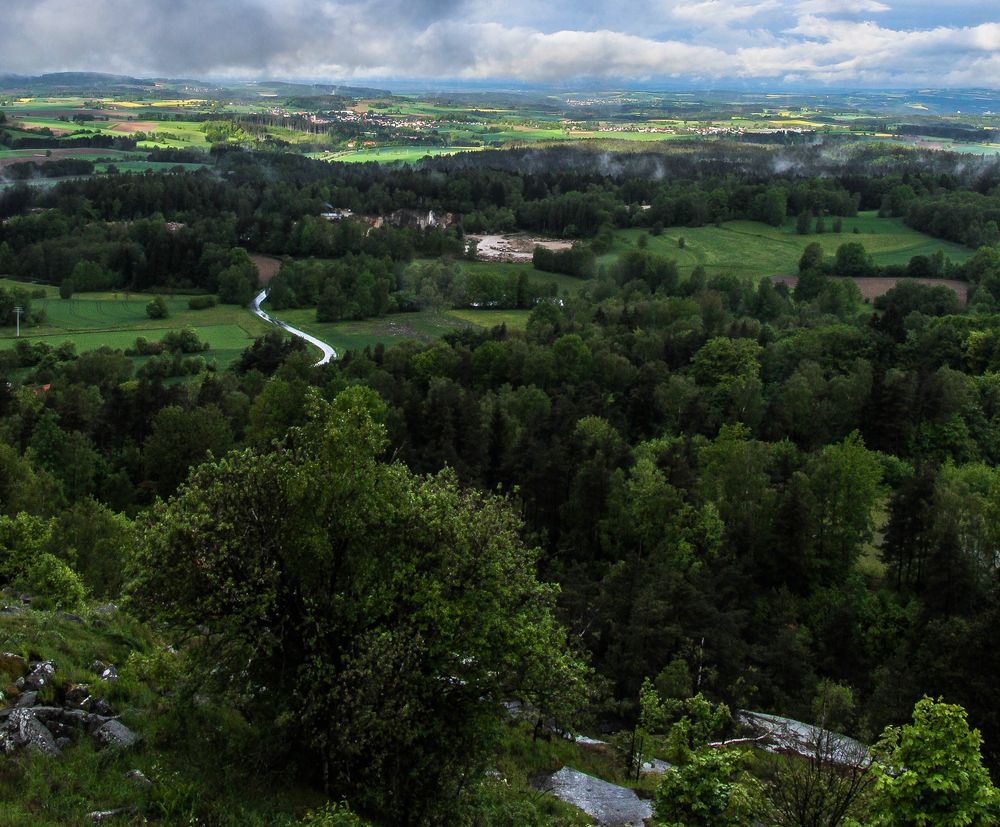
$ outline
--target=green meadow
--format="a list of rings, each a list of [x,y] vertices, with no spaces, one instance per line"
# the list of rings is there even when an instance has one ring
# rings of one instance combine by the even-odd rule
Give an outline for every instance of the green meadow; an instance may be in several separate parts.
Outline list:
[[[796,231],[794,218],[777,228],[756,222],[742,221],[725,222],[720,226],[666,228],[660,236],[647,235],[647,249],[676,260],[682,277],[700,265],[711,275],[729,273],[754,279],[776,274],[792,274],[796,272],[799,258],[808,244],[818,242],[831,257],[840,245],[849,242],[861,242],[877,265],[905,264],[915,255],[930,255],[940,250],[952,261],[962,262],[971,257],[973,251],[961,245],[936,239],[907,227],[899,218],[880,218],[873,212],[843,219],[842,233],[832,233],[833,218],[825,219],[827,233],[799,235]],[[617,232],[613,250],[599,259],[599,264],[610,264],[625,250],[635,247],[644,230],[632,229]]]
[[[390,163],[395,162],[414,163],[427,156],[437,157],[443,155],[452,155],[460,152],[475,151],[479,147],[456,147],[421,145],[413,146],[385,146],[341,152],[310,153],[310,156],[326,161],[349,162],[369,162]]]
[[[312,308],[281,310],[272,315],[330,344],[341,355],[348,350],[361,350],[381,343],[389,347],[408,340],[430,341],[447,333],[463,328],[475,328],[488,329],[504,323],[511,329],[525,329],[530,310],[487,310],[470,309],[441,311],[433,310],[393,314],[374,319],[328,323],[316,322],[316,311]]]
[[[188,308],[189,295],[165,297],[170,311],[168,319],[151,319],[146,316],[145,307],[151,296],[147,294],[111,293],[81,293],[68,300],[59,299],[54,288],[41,288],[30,286],[34,289],[45,289],[49,298],[32,300],[32,308],[44,310],[46,318],[40,326],[22,327],[22,339],[57,346],[65,342],[72,342],[80,353],[104,346],[123,349],[133,346],[136,338],[140,336],[152,341],[160,338],[168,331],[190,326],[210,348],[204,355],[224,367],[238,359],[243,350],[256,338],[274,328],[241,307],[225,305],[195,312]],[[14,328],[1,328],[0,333],[0,348],[12,348],[16,341]],[[0,279],[0,287],[10,287],[16,283]]]

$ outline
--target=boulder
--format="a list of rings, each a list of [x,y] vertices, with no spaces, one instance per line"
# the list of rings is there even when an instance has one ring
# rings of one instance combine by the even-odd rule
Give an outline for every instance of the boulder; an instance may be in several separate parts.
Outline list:
[[[61,752],[52,734],[49,730],[36,715],[33,709],[15,709],[8,718],[7,725],[8,731],[12,733],[15,746],[24,747],[47,755],[58,756]]]
[[[100,674],[100,681],[116,681],[120,678],[114,665],[108,665]]]
[[[42,661],[40,662],[34,662],[29,665],[31,671],[29,675],[24,678],[24,689],[30,691],[35,691],[39,690],[44,686],[50,683],[56,670],[54,661]]]
[[[147,789],[152,787],[152,783],[148,777],[139,769],[133,769],[125,774],[125,779],[135,786],[141,789]]]
[[[75,708],[85,708],[86,704],[90,697],[90,689],[88,684],[75,684],[70,686],[66,693],[65,698],[67,704]]]
[[[36,705],[38,693],[35,691],[28,691],[21,694],[16,703],[16,707],[21,708],[29,708]]]
[[[121,749],[128,749],[137,743],[138,736],[118,720],[112,719],[103,724],[93,732],[93,738],[102,747],[111,747]]]

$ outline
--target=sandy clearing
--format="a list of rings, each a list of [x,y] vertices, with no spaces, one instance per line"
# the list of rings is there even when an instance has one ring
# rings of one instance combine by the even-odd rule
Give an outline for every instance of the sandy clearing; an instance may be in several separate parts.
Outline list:
[[[571,249],[572,241],[540,238],[519,234],[495,235],[482,235],[468,234],[466,238],[477,243],[477,259],[482,261],[523,263],[531,261],[534,249],[540,247],[555,251]]]

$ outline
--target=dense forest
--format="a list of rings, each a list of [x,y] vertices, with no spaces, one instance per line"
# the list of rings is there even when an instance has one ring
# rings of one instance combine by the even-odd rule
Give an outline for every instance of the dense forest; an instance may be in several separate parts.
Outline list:
[[[531,308],[525,331],[500,327],[344,353],[338,362],[316,369],[301,344],[274,333],[260,340],[229,371],[138,369],[123,351],[21,344],[0,354],[0,586],[52,590],[53,605],[74,606],[73,594],[118,601],[190,648],[189,665],[256,724],[282,731],[284,748],[260,760],[268,772],[288,765],[379,823],[540,823],[476,804],[476,783],[494,748],[502,701],[517,698],[563,728],[605,733],[657,730],[651,719],[699,721],[687,699],[817,721],[817,703],[834,692],[843,703],[836,727],[871,744],[926,696],[961,705],[982,735],[982,756],[991,773],[1000,772],[1000,693],[994,633],[1000,618],[1000,233],[1000,166],[896,153],[831,160],[812,148],[740,147],[616,158],[564,150],[431,160],[414,168],[325,165],[298,158],[220,152],[215,170],[183,175],[120,175],[0,191],[0,272],[66,286],[66,291],[188,289],[246,304],[257,281],[247,250],[286,257],[272,285],[275,307],[316,307],[320,322],[413,310],[430,282],[456,305]],[[834,258],[813,244],[801,258],[797,288],[696,271],[682,279],[673,260],[638,247],[599,269],[594,262],[607,229],[700,226],[737,217],[777,225],[796,215],[850,217],[871,208],[978,251],[964,265],[929,256],[881,270],[848,235]],[[510,277],[459,284],[452,261],[465,255],[464,233],[484,229],[541,232],[577,240],[568,255],[536,254],[537,269],[586,277],[581,294],[559,299]],[[913,821],[890,772],[835,819],[784,822],[764,807],[698,822],[657,803],[659,824],[771,824],[991,824],[998,803],[970,796],[968,821]],[[426,230],[321,219],[325,203],[367,215],[433,210],[462,216],[453,226]],[[846,277],[880,274],[966,280],[972,291],[966,308],[949,288],[903,281],[871,306]],[[198,340],[178,334],[155,345],[163,364],[198,357]],[[738,768],[715,764],[690,732],[689,767],[734,780]],[[0,325],[32,296],[0,291]],[[914,726],[945,725],[943,712],[924,705]]]

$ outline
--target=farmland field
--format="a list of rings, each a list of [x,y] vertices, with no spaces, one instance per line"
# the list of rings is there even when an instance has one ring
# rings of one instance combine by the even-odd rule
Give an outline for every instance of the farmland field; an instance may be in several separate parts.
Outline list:
[[[412,163],[418,161],[426,156],[452,155],[460,152],[476,151],[479,147],[455,147],[429,146],[388,146],[342,152],[325,152],[312,155],[321,160],[343,162],[376,162],[385,163],[398,162]]]
[[[171,313],[167,319],[151,319],[146,316],[145,307],[151,296],[145,294],[107,293],[80,294],[69,300],[58,299],[53,288],[46,288],[50,298],[32,300],[32,307],[45,310],[46,320],[41,326],[22,328],[22,339],[44,342],[56,346],[66,341],[74,342],[79,353],[103,346],[125,349],[132,346],[139,335],[150,340],[160,339],[167,331],[191,326],[211,348],[204,355],[209,359],[215,359],[222,368],[238,359],[240,354],[253,340],[273,328],[241,307],[226,305],[194,312],[188,308],[188,296],[174,296],[165,298]],[[11,348],[16,341],[14,328],[3,328],[0,332],[0,348]],[[0,286],[11,287],[13,282],[0,280]]]
[[[726,222],[720,226],[666,228],[661,236],[648,236],[648,249],[676,260],[682,276],[687,276],[698,265],[703,266],[709,275],[728,273],[755,279],[774,274],[790,274],[796,272],[799,258],[809,242],[818,242],[829,256],[843,243],[861,242],[878,265],[905,264],[915,255],[930,255],[940,250],[954,262],[963,262],[973,255],[973,251],[961,245],[935,239],[906,226],[901,219],[881,218],[871,212],[843,220],[843,233],[797,235],[793,220],[778,228],[751,221]],[[613,250],[599,259],[601,264],[610,264],[622,252],[634,246],[643,231],[632,229],[618,232]],[[681,238],[685,240],[683,249],[678,245]],[[827,226],[831,227],[832,219],[827,219]]]

